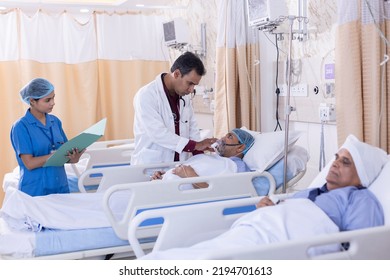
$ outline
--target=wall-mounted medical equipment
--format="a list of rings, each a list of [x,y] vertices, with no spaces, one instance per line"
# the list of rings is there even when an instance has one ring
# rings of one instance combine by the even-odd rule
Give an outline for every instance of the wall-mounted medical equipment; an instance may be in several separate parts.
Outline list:
[[[255,26],[257,27],[266,25],[270,25],[274,24],[278,22],[281,15],[287,15],[288,13],[286,4],[284,0],[247,0],[247,13],[249,26]]]
[[[181,18],[176,18],[172,20],[164,23],[163,24],[164,40],[166,45],[169,47],[173,47],[178,48],[187,45],[189,42],[189,35],[190,33],[189,28],[186,22]]]
[[[326,98],[331,98],[335,97],[335,64],[334,49],[332,49],[323,57],[321,65],[321,80],[320,91],[322,91],[323,97]]]
[[[207,48],[206,31],[206,23],[201,23],[201,32],[200,37],[201,35],[200,41],[201,39],[200,45],[194,45],[190,44],[190,31],[188,26],[185,20],[181,18],[176,18],[172,20],[164,23],[163,22],[163,27],[164,39],[166,46],[175,49],[179,50],[183,52],[186,51],[190,51],[195,53],[201,57],[206,57]]]
[[[336,113],[334,104],[325,103],[321,103],[319,107],[319,116],[321,123],[326,122],[331,122],[336,120]]]
[[[286,4],[286,0],[246,0],[248,24],[252,27],[278,35],[279,40],[284,40],[283,34],[287,33],[289,32],[280,26],[289,18],[289,12]],[[307,16],[307,0],[297,0],[297,16],[294,16],[297,22],[293,30],[294,35],[293,39],[297,39],[300,41],[308,40],[308,32],[307,25],[308,21]]]

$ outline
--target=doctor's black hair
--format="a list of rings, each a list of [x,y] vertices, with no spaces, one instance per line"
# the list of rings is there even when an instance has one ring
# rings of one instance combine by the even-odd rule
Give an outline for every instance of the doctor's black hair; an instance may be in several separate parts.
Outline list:
[[[178,57],[175,61],[171,67],[170,71],[171,71],[172,74],[176,69],[179,69],[182,76],[186,75],[187,74],[193,70],[195,70],[198,75],[203,76],[206,74],[206,70],[202,61],[196,54],[188,51]]]

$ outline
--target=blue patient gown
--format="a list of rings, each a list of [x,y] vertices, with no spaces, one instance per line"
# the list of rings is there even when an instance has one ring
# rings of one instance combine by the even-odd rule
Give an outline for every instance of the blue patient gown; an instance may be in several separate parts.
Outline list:
[[[249,172],[251,171],[249,167],[247,165],[241,158],[237,157],[230,157],[231,160],[236,163],[237,167],[237,173],[245,172]]]
[[[383,210],[381,205],[373,193],[366,188],[360,189],[354,186],[345,187],[333,190],[328,192],[325,185],[321,189],[325,189],[325,192],[315,198],[314,203],[326,213],[335,224],[339,227],[340,231],[347,231],[383,225],[384,223],[384,217]],[[309,197],[309,194],[312,189],[301,191],[295,194],[293,198],[302,198]]]
[[[55,193],[69,193],[68,181],[64,167],[42,167],[31,170],[27,169],[20,157],[21,154],[32,154],[34,157],[48,155],[52,151],[58,149],[62,144],[68,140],[63,130],[61,121],[53,115],[46,114],[46,127],[39,121],[27,110],[25,116],[15,122],[11,130],[11,142],[16,153],[16,157],[20,168],[20,179],[19,186],[20,190],[32,196],[45,195]]]

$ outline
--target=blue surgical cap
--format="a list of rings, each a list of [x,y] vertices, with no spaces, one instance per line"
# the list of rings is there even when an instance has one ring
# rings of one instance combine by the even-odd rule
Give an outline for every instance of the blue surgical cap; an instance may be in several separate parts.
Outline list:
[[[251,148],[254,143],[255,139],[254,138],[251,134],[246,131],[241,129],[236,128],[231,131],[236,135],[236,136],[241,144],[245,144],[245,148],[243,152],[241,152],[245,155],[247,151]]]
[[[37,78],[32,80],[20,90],[20,95],[23,101],[29,105],[30,105],[30,98],[36,99],[40,99],[48,95],[54,91],[54,87],[48,80],[41,78]]]

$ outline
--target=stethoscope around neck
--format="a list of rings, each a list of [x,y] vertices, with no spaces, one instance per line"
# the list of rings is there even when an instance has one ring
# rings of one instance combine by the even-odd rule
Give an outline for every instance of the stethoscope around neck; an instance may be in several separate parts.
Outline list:
[[[181,117],[184,115],[182,114],[185,106],[186,106],[186,102],[184,98],[181,95],[179,99],[183,102],[183,107],[182,105],[181,110],[179,105],[179,112],[180,110],[179,114],[180,114],[179,117],[173,112],[172,113],[175,124],[177,124],[179,122],[184,123],[188,123],[188,120],[185,121],[181,120]]]
[[[183,109],[186,105],[186,104],[185,100],[181,95],[179,99],[182,101],[183,101]]]

